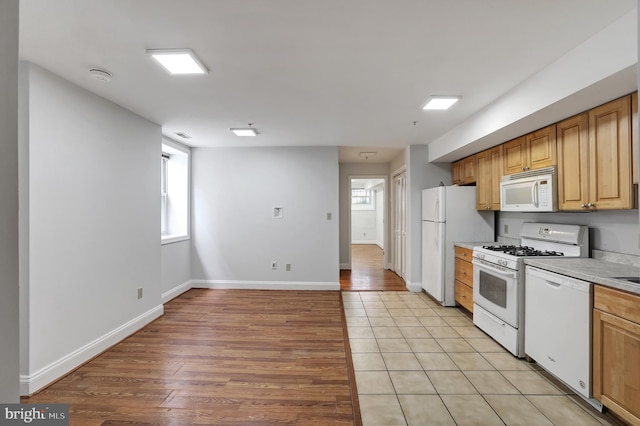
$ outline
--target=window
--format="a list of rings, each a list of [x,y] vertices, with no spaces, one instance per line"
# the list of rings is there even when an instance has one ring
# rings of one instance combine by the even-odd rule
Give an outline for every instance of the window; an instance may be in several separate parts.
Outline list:
[[[190,148],[168,140],[164,140],[162,144],[161,167],[160,175],[161,179],[160,185],[161,195],[161,239],[163,244],[189,239],[190,193]]]
[[[357,189],[353,188],[352,191],[352,205],[371,205],[371,190],[365,189]]]
[[[161,156],[161,234],[165,236],[168,232],[168,225],[167,221],[168,211],[168,174],[167,172],[170,155],[163,152]]]

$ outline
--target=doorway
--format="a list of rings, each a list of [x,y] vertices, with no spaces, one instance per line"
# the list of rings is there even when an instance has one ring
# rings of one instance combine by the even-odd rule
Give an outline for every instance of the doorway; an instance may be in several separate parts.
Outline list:
[[[350,258],[352,271],[363,269],[384,269],[386,265],[385,245],[386,241],[386,198],[385,177],[373,177],[369,178],[350,178],[351,207],[350,223],[351,253]]]
[[[406,279],[406,245],[407,235],[406,231],[407,227],[406,220],[407,198],[406,191],[406,172],[404,170],[393,176],[393,182],[394,187],[393,196],[393,244],[394,252],[392,269],[403,279]]]
[[[350,269],[341,271],[341,289],[357,291],[366,290],[406,290],[405,283],[392,271],[388,269],[392,263],[391,258],[388,222],[389,205],[387,193],[388,180],[387,176],[349,177],[350,208],[349,212],[350,258]]]

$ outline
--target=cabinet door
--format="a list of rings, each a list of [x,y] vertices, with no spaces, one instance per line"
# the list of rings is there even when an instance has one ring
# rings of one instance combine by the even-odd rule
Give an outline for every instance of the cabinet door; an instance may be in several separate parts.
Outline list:
[[[552,125],[528,134],[525,138],[529,161],[527,167],[532,170],[557,165],[556,154],[556,125]]]
[[[467,185],[476,182],[476,155],[473,155],[462,160],[461,171],[462,180],[463,184]]]
[[[470,312],[473,313],[473,289],[460,281],[455,280],[454,291],[454,297],[456,302],[458,303]]]
[[[526,138],[523,136],[503,144],[503,153],[504,157],[503,162],[504,166],[504,170],[502,174],[507,175],[521,172],[526,170],[528,163],[526,144]]]
[[[490,194],[491,210],[499,211],[501,206],[500,203],[501,196],[500,185],[500,181],[502,176],[503,164],[503,147],[501,145],[491,149],[490,152],[492,176],[491,177],[491,185]]]
[[[462,164],[462,160],[452,163],[452,180],[454,185],[461,185],[462,183],[461,174]]]
[[[558,172],[558,209],[563,210],[579,210],[588,203],[589,180],[588,175],[588,113],[584,113],[565,120],[557,124],[557,150]]]
[[[477,166],[476,189],[477,210],[487,210],[491,209],[492,181],[492,159],[490,149],[477,154]]]
[[[593,309],[593,397],[601,402],[617,415],[632,424],[638,424],[640,420],[640,324],[635,323],[599,310]]]
[[[638,150],[638,92],[634,92],[631,96],[631,117],[632,139],[632,184],[638,184],[638,176],[639,172],[638,155],[640,154]]]
[[[592,109],[589,113],[589,142],[590,146],[589,159],[589,170],[590,192],[589,200],[597,210],[612,209],[627,209],[631,208],[632,199],[631,194],[631,156],[630,95]]]
[[[500,210],[500,180],[503,168],[502,161],[502,145],[477,153],[477,175],[476,184],[477,192],[476,196],[477,200],[477,210]]]

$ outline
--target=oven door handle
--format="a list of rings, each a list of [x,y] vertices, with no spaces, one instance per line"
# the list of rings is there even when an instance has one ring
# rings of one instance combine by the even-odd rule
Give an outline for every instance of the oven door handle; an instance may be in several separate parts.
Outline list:
[[[494,274],[511,277],[513,278],[516,277],[517,272],[509,269],[505,270],[502,268],[491,264],[485,261],[478,259],[473,259],[471,264],[478,266],[488,272]]]

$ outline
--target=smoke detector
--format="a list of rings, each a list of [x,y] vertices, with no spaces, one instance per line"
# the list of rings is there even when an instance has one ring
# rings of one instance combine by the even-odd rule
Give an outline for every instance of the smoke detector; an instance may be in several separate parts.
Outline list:
[[[112,74],[107,71],[101,69],[95,68],[93,68],[89,70],[89,75],[96,80],[107,83],[111,81],[112,79]]]

